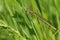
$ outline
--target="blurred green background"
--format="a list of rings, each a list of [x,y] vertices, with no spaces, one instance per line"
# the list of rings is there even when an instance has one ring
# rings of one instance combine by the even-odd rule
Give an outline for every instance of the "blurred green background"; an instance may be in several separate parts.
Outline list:
[[[60,0],[0,0],[0,40],[60,40],[60,31],[59,33],[60,29]],[[37,16],[40,15],[39,16],[43,17],[41,21]],[[52,28],[53,27],[52,29],[51,27],[51,26],[47,25],[49,22],[51,23],[52,26],[53,24]],[[31,12],[35,12],[37,15],[36,17],[35,15],[32,15],[35,13],[29,13]],[[45,23],[42,21],[43,19],[44,21],[46,21],[46,23]],[[47,23],[46,19],[47,20],[50,21],[48,22]],[[53,28],[56,28],[56,30],[53,29]],[[32,10],[27,10],[30,9]],[[45,20],[43,18],[45,18]]]

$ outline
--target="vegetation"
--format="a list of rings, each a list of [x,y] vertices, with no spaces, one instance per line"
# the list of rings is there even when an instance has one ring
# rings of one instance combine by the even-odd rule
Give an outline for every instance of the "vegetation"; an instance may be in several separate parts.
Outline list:
[[[59,5],[60,1],[58,0],[0,0],[0,40],[60,40],[60,31],[59,33],[60,29],[60,3]]]

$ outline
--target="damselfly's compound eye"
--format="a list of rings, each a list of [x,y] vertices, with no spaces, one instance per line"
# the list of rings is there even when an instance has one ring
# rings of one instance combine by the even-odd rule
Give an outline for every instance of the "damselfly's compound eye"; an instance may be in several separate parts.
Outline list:
[[[33,10],[32,10],[28,8],[27,7],[27,12],[31,14],[33,13]]]

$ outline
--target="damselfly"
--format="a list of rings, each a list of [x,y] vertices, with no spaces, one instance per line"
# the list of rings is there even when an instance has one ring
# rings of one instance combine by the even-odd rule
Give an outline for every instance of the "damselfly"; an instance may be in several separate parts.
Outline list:
[[[35,16],[43,22],[52,28],[52,29],[56,30],[56,28],[47,20],[41,16],[36,14],[34,11],[28,8],[27,9],[26,11]]]

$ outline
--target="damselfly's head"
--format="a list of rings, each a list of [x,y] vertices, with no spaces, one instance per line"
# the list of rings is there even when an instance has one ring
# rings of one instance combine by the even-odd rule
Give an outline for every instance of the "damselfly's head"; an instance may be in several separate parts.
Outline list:
[[[31,14],[33,13],[33,10],[32,10],[28,8],[27,7],[26,11]]]

